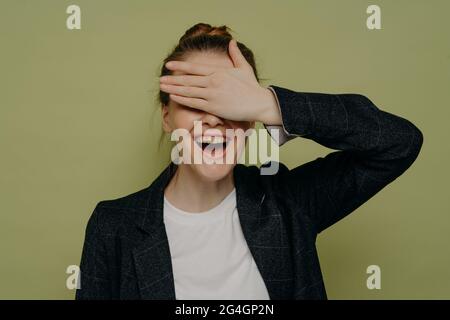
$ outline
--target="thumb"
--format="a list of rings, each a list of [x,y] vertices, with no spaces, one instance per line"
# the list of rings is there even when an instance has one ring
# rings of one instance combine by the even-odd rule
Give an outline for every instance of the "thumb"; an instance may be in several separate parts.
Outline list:
[[[239,48],[235,39],[231,39],[229,43],[229,53],[233,63],[236,68],[251,68],[247,61],[241,52]]]

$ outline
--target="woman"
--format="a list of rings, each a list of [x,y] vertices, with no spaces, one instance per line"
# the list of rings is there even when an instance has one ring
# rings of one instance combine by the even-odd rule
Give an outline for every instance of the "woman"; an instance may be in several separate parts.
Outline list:
[[[366,97],[356,94],[330,94],[297,92],[272,85],[267,88],[259,85],[253,54],[246,46],[233,40],[226,26],[216,27],[200,23],[187,30],[174,50],[165,60],[161,72],[159,97],[162,107],[163,130],[168,133],[181,129],[193,134],[195,121],[201,121],[201,133],[183,140],[182,147],[191,149],[207,158],[222,158],[227,152],[233,152],[233,163],[170,163],[149,187],[121,198],[99,202],[88,223],[81,261],[81,287],[76,294],[76,299],[327,299],[315,245],[317,234],[352,212],[404,172],[418,156],[423,141],[422,132],[407,120],[379,109]],[[235,163],[245,142],[225,135],[227,129],[246,130],[254,127],[255,121],[281,129],[280,146],[289,139],[301,136],[338,151],[290,170],[281,163],[274,174],[262,175],[258,167]],[[214,153],[200,148],[216,140],[224,147]]]

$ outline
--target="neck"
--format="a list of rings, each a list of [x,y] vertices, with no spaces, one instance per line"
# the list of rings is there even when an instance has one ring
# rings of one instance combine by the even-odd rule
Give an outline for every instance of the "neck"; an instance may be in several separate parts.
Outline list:
[[[177,170],[165,190],[164,193],[169,202],[181,210],[194,213],[207,211],[220,203],[234,188],[233,171],[223,178],[215,181],[209,181],[199,176],[190,166],[182,164],[178,166]]]

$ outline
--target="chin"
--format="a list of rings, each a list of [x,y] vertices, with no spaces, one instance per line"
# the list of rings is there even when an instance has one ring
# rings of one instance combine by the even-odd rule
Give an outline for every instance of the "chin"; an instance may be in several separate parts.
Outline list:
[[[232,174],[235,164],[195,164],[191,166],[193,171],[198,175],[201,180],[210,182],[222,180],[230,174]]]

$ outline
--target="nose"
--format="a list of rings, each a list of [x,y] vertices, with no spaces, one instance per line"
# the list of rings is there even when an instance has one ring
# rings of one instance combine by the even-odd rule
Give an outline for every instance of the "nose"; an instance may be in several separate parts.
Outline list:
[[[204,114],[201,119],[202,123],[202,125],[207,125],[210,127],[215,127],[219,125],[223,125],[224,123],[223,119],[214,115],[210,113],[204,113]]]

